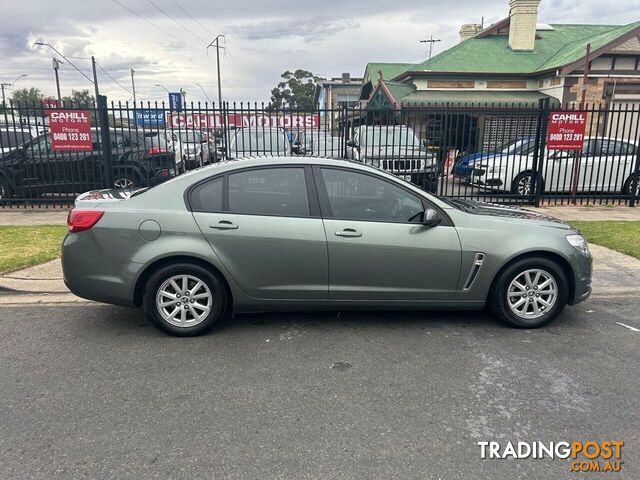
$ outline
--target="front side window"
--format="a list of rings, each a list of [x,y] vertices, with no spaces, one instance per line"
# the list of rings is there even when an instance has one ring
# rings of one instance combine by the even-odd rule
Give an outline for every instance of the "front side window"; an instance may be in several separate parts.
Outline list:
[[[328,200],[331,211],[329,216],[335,218],[368,221],[399,222],[420,221],[419,214],[424,210],[420,198],[412,194],[388,181],[372,176],[353,171],[321,168],[323,182],[327,192]]]
[[[229,211],[233,213],[283,216],[294,216],[305,217],[310,215],[310,210],[304,168],[268,168],[251,170],[230,174],[229,179],[228,197],[229,201]]]

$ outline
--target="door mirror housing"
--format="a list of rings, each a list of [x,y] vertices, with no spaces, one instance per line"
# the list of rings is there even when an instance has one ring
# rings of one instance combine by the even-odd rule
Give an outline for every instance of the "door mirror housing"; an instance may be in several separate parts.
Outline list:
[[[347,141],[346,144],[348,147],[357,148],[357,146],[356,142],[352,139],[351,139]]]
[[[433,209],[429,208],[423,212],[422,219],[422,225],[429,228],[434,227],[440,224],[442,219],[438,215],[437,211]]]

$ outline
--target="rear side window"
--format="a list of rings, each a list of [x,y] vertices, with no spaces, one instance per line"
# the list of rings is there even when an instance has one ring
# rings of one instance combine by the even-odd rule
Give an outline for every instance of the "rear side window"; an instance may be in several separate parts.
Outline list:
[[[193,211],[214,212],[223,212],[223,181],[222,177],[220,177],[206,182],[194,188],[190,196],[190,201]]]
[[[23,131],[17,130],[10,130],[6,131],[0,131],[0,148],[14,148],[22,145],[31,139],[31,135],[30,132]]]
[[[304,168],[264,168],[230,174],[228,191],[229,211],[234,213],[282,216],[292,216],[305,217],[310,215],[310,210],[306,185]]]

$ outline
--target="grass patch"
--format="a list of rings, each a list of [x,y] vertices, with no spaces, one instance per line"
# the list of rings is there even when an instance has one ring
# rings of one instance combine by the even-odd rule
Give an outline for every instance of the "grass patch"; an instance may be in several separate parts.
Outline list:
[[[66,225],[40,225],[38,226],[0,226],[0,273],[5,273],[50,261],[60,256],[61,243],[67,231]]]
[[[580,230],[589,242],[609,248],[634,257],[640,259],[640,221],[568,221],[571,225]]]

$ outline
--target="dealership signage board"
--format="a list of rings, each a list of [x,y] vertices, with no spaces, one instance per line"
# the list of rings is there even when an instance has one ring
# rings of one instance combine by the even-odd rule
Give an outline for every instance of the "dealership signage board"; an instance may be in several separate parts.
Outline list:
[[[158,110],[135,110],[135,122],[137,126],[160,127],[165,127],[165,111],[160,109]]]
[[[551,113],[549,119],[548,127],[547,150],[582,150],[586,125],[587,112],[579,111],[557,111]]]
[[[51,146],[54,151],[89,151],[93,150],[89,110],[75,110],[55,109],[47,112],[48,116],[51,135]]]
[[[180,92],[172,92],[168,94],[169,96],[169,102],[170,110],[173,111],[177,112],[182,111],[182,93]]]
[[[56,109],[60,107],[60,103],[57,99],[51,98],[45,98],[43,101],[43,107],[46,109]]]
[[[218,113],[173,113],[168,116],[168,128],[194,128],[198,129],[215,128],[219,128],[225,125],[230,128],[253,127],[299,129],[318,128],[320,124],[320,119],[319,114],[315,113],[311,114],[299,113],[285,114],[279,113],[259,113],[229,114],[224,117]]]

